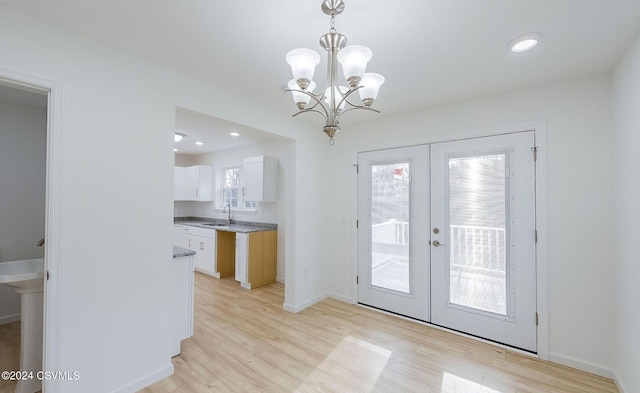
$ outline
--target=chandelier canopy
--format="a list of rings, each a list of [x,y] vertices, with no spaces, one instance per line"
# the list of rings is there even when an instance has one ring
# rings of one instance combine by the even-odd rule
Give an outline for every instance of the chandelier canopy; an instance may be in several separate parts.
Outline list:
[[[313,81],[314,70],[320,61],[320,55],[313,50],[304,48],[295,49],[287,53],[286,60],[291,67],[294,79],[288,82],[288,91],[292,92],[293,99],[299,110],[294,116],[308,112],[318,112],[325,118],[325,125],[323,130],[330,138],[329,143],[333,144],[335,135],[339,130],[339,119],[342,114],[354,109],[364,109],[380,113],[371,107],[378,94],[379,89],[385,80],[382,75],[375,73],[365,73],[366,65],[372,56],[372,52],[369,48],[359,45],[346,46],[347,38],[335,30],[335,16],[343,12],[345,6],[343,0],[324,0],[321,7],[323,12],[331,17],[329,32],[320,38],[320,44],[326,51],[328,56],[327,73],[327,87],[318,94],[314,93],[317,84]],[[339,85],[338,76],[338,62],[342,65],[343,75],[349,87]],[[361,103],[354,103],[350,97],[356,90],[359,92]]]

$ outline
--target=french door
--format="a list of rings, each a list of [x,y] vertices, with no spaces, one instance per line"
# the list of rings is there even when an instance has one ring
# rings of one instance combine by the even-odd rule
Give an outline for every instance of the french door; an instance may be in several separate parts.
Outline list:
[[[535,145],[533,132],[519,133],[371,152],[359,153],[358,200],[359,231],[358,236],[358,302],[530,351],[536,352],[535,211],[535,166],[531,148]]]

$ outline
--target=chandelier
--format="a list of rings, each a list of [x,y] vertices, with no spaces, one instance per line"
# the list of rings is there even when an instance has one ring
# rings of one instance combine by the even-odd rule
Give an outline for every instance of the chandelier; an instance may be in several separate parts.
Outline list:
[[[372,52],[369,48],[359,45],[346,46],[347,38],[335,30],[335,16],[343,12],[345,6],[343,0],[323,0],[321,7],[323,12],[331,17],[329,32],[320,38],[320,44],[326,51],[328,56],[327,73],[327,88],[319,94],[314,93],[317,84],[313,81],[314,70],[320,61],[320,55],[313,50],[304,48],[295,49],[287,53],[286,60],[291,67],[294,79],[288,82],[288,91],[292,92],[293,99],[299,110],[294,117],[302,113],[313,112],[320,113],[325,119],[323,130],[330,138],[329,143],[333,146],[335,134],[339,131],[339,120],[342,115],[350,110],[359,109],[369,110],[380,113],[371,107],[378,94],[379,89],[385,80],[382,75],[375,73],[365,73],[366,65],[372,56]],[[342,65],[343,73],[349,87],[339,85],[338,76],[338,62]],[[359,92],[361,104],[354,103],[351,96],[355,91]]]

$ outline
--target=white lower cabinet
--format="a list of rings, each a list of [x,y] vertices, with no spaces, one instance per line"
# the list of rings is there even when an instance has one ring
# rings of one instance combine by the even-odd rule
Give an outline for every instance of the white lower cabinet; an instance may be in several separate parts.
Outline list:
[[[181,349],[181,341],[192,336],[193,332],[194,286],[194,277],[193,256],[185,256],[187,257],[174,258],[172,266],[173,291],[173,301],[174,317],[172,321],[174,325],[172,348],[172,356],[180,355]]]
[[[201,228],[183,226],[183,241],[182,246],[197,252],[194,256],[194,266],[195,270],[215,277],[220,279],[220,275],[217,270],[216,263],[216,230]]]
[[[236,240],[235,263],[235,280],[240,282],[241,286],[250,288],[250,284],[248,284],[248,265],[247,234],[243,233],[236,233]]]

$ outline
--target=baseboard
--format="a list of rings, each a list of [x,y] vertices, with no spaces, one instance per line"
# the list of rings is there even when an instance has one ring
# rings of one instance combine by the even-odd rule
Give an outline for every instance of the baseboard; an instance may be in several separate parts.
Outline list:
[[[329,293],[326,293],[315,297],[309,300],[297,305],[293,305],[285,303],[283,305],[283,309],[288,312],[297,313],[329,297]]]
[[[133,382],[113,391],[112,393],[134,393],[140,390],[173,374],[174,370],[173,364],[170,361],[168,365],[152,373],[146,375]]]
[[[277,276],[276,278],[276,282],[284,284],[285,282],[285,278],[283,277]]]
[[[613,370],[584,361],[550,352],[549,355],[549,360],[552,362],[591,373],[597,375],[607,378],[615,380],[615,374]]]
[[[631,391],[627,389],[626,389],[625,385],[622,382],[615,371],[613,371],[614,376],[613,379],[619,391],[619,393],[626,393]]]
[[[12,314],[0,317],[0,325],[8,324],[11,323],[16,322],[21,320],[21,314],[19,313],[15,314]]]
[[[356,304],[356,301],[353,299],[339,294],[333,293],[329,293],[328,296],[329,297],[336,300],[346,303],[351,304]]]

